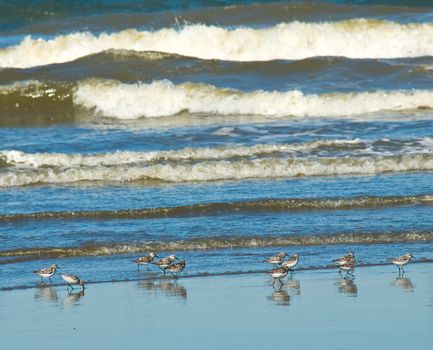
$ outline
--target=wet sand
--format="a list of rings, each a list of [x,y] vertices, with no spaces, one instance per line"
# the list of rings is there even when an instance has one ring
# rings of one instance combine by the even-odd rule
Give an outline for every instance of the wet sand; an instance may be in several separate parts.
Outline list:
[[[4,291],[0,292],[0,330],[2,349],[117,349],[124,347],[131,349],[265,349],[278,347],[304,349],[363,349],[368,348],[395,349],[433,349],[433,263],[408,265],[404,278],[397,278],[398,274],[393,266],[362,267],[356,270],[356,278],[353,282],[341,280],[336,270],[300,271],[280,289],[274,290],[267,275],[261,274],[182,278],[176,283],[171,279],[149,280],[129,282],[90,284],[83,294],[77,289],[70,295],[63,286]]]

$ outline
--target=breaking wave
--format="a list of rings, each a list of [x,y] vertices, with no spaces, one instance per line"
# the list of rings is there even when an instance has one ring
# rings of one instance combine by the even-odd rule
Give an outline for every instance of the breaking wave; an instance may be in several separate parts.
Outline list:
[[[387,58],[424,56],[433,54],[433,25],[418,23],[401,24],[389,21],[369,19],[354,19],[336,22],[309,23],[299,22],[282,23],[268,28],[260,29],[243,27],[234,29],[198,24],[187,25],[181,28],[165,28],[155,31],[141,31],[130,29],[114,33],[103,33],[99,35],[83,32],[57,36],[51,39],[33,38],[28,36],[18,45],[0,49],[0,67],[12,67],[23,68],[71,61],[81,57],[111,49],[123,49],[139,51],[157,51],[207,59],[214,59],[240,61],[264,61],[276,59],[299,59],[316,56],[344,56],[352,58]]]
[[[39,114],[48,115],[50,119],[59,119],[77,115],[87,115],[87,118],[96,117],[106,117],[118,119],[157,118],[159,117],[174,116],[180,120],[185,112],[198,116],[262,116],[266,118],[277,118],[294,117],[298,118],[317,117],[346,117],[386,111],[400,111],[433,108],[433,90],[406,90],[362,92],[315,94],[306,94],[298,90],[282,91],[266,91],[260,90],[249,92],[232,89],[218,88],[209,84],[186,83],[176,85],[167,80],[142,83],[127,84],[116,80],[89,79],[76,83],[56,83],[32,81],[19,82],[9,85],[0,86],[0,96],[2,119],[8,116],[13,119],[29,113],[31,119]]]
[[[73,100],[75,104],[94,111],[103,116],[122,119],[136,119],[142,117],[155,117],[170,116],[185,112],[194,114],[219,115],[260,115],[268,117],[283,117],[287,116],[302,117],[314,116],[319,117],[339,117],[364,114],[390,110],[397,111],[421,108],[433,108],[433,90],[385,91],[350,93],[332,93],[319,95],[313,94],[305,94],[298,90],[284,92],[274,91],[266,91],[242,92],[238,90],[217,88],[211,85],[186,83],[175,85],[168,81],[156,81],[149,84],[140,83],[128,84],[110,80],[88,80],[78,84],[73,96]]]
[[[367,147],[367,143],[359,139],[349,140],[321,140],[304,143],[288,144],[259,144],[251,146],[225,146],[210,148],[187,148],[176,150],[139,152],[129,151],[117,151],[112,153],[90,154],[42,153],[27,153],[20,151],[13,150],[7,151],[0,151],[0,166],[9,166],[40,168],[47,167],[64,167],[64,168],[75,167],[115,166],[140,163],[189,160],[193,161],[204,160],[219,160],[240,157],[253,157],[274,155],[281,154],[293,154],[296,152],[305,152],[317,150],[332,150],[339,151],[355,149],[362,149]]]
[[[196,182],[209,181],[236,180],[259,178],[284,178],[316,176],[333,176],[377,174],[391,172],[425,171],[433,170],[433,153],[416,154],[365,156],[325,157],[307,157],[303,158],[291,157],[287,158],[271,156],[260,158],[249,157],[241,159],[227,159],[184,161],[186,160],[172,160],[155,163],[142,162],[114,165],[106,165],[102,163],[98,163],[93,166],[45,167],[19,167],[9,166],[0,168],[0,187],[22,186],[36,184],[50,184],[71,183],[83,181],[88,182],[127,182],[160,183]]]

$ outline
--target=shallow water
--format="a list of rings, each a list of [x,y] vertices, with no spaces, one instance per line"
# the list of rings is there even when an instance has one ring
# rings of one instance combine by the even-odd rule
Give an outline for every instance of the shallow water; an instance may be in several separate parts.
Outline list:
[[[367,346],[398,349],[410,347],[431,348],[432,300],[431,264],[414,264],[407,267],[406,275],[399,279],[396,272],[384,266],[357,269],[355,281],[340,279],[335,271],[307,271],[296,273],[282,288],[272,287],[269,278],[263,274],[187,278],[174,282],[170,279],[145,280],[123,283],[90,284],[84,292],[76,289],[69,295],[64,286],[35,288],[2,292],[0,303],[0,321],[2,325],[2,341],[5,348],[24,347],[60,346],[67,349],[91,345],[95,349],[128,345],[132,349],[157,346],[169,349],[225,349],[231,346],[241,349],[259,349],[270,345],[281,346],[289,344],[295,348],[363,349]],[[73,337],[74,342],[64,341]],[[23,332],[29,336],[22,337]]]
[[[433,133],[432,6],[427,2],[384,1],[336,2],[259,2],[242,1],[170,2],[90,1],[76,3],[44,1],[37,5],[0,3],[0,265],[0,286],[9,288],[38,283],[31,271],[56,263],[90,281],[119,280],[141,276],[130,260],[151,250],[187,259],[187,274],[253,271],[265,269],[262,260],[279,250],[301,253],[300,268],[328,266],[337,257],[352,249],[363,264],[385,263],[388,258],[411,251],[422,260],[432,259]]]

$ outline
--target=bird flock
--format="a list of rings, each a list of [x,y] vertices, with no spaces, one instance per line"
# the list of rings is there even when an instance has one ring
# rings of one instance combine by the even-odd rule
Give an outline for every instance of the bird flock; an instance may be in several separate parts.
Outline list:
[[[178,274],[183,271],[186,265],[185,260],[180,260],[173,254],[155,261],[154,260],[159,257],[156,253],[151,252],[147,255],[141,256],[131,261],[137,265],[137,270],[139,270],[141,265],[145,265],[149,271],[151,264],[155,265],[162,270],[165,276],[167,271],[177,280]],[[293,274],[301,256],[297,253],[292,255],[286,260],[288,254],[283,251],[264,260],[262,262],[274,265],[274,268],[267,273],[273,278],[273,286],[278,280],[281,285],[284,285],[282,279],[290,273]],[[355,266],[356,266],[355,253],[351,251],[345,255],[333,260],[333,261],[339,269],[339,273],[343,277],[342,273],[345,272],[344,279],[353,279]],[[414,257],[411,253],[407,253],[397,258],[392,258],[391,261],[398,269],[400,277],[405,273],[404,266],[410,262]],[[68,291],[73,289],[74,285],[78,285],[85,289],[85,282],[78,276],[71,274],[61,274],[62,279],[66,282]],[[33,271],[33,273],[39,275],[42,283],[46,278],[52,283],[51,277],[54,275],[59,267],[56,263],[47,268]]]
[[[288,254],[284,252],[281,252],[262,261],[266,263],[273,264],[274,268],[269,272],[268,272],[273,279],[273,286],[278,280],[281,285],[284,284],[281,279],[287,276],[289,272],[294,274],[294,269],[299,261],[299,254],[296,253],[286,260],[285,259]],[[356,264],[355,253],[351,251],[345,255],[333,260],[333,261],[339,269],[339,273],[343,278],[342,272],[345,272],[344,279],[354,279],[354,271]],[[405,274],[404,266],[410,262],[414,257],[411,253],[407,253],[399,257],[390,259],[393,264],[398,267],[400,278]]]
[[[159,260],[154,263],[154,258],[157,257],[158,259],[158,255],[151,251],[148,255],[139,257],[131,261],[136,264],[139,271],[140,265],[146,265],[149,271],[150,269],[149,265],[153,264],[157,266],[162,270],[165,276],[167,271],[176,279],[178,278],[178,274],[185,268],[186,264],[185,260],[180,260],[174,255],[170,255]],[[80,285],[84,291],[85,287],[85,282],[79,277],[75,275],[71,274],[61,274],[62,279],[67,283],[67,290],[70,291],[74,289],[74,285]],[[52,283],[51,277],[55,275],[57,269],[60,269],[57,264],[53,264],[47,268],[42,269],[33,271],[34,274],[38,275],[41,279],[41,283],[44,282],[44,279],[48,279]],[[177,260],[179,260],[177,263],[173,263]]]

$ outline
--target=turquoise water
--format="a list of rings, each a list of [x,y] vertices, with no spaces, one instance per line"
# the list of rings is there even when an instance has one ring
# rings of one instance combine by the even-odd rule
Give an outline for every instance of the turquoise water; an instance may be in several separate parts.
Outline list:
[[[30,272],[57,262],[64,272],[75,272],[87,281],[125,280],[143,277],[130,260],[155,249],[159,255],[174,254],[187,260],[186,274],[256,271],[267,268],[260,261],[280,250],[301,253],[300,267],[316,268],[330,265],[335,257],[354,249],[361,264],[385,263],[391,257],[410,251],[420,260],[432,259],[433,147],[433,46],[432,8],[428,2],[253,2],[247,1],[169,2],[38,2],[38,5],[0,2],[0,262],[0,287],[35,286],[40,281]]]

